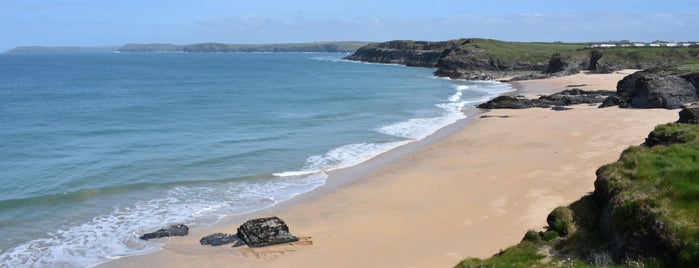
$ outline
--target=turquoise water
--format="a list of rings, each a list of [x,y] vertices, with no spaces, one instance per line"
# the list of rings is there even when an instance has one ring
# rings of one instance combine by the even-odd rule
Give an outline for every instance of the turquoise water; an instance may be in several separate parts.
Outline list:
[[[84,54],[0,54],[0,265],[9,267],[22,266],[75,267],[95,265],[122,256],[159,250],[162,241],[143,242],[137,239],[140,234],[174,223],[184,223],[193,228],[212,224],[226,215],[236,215],[272,206],[323,184],[329,170],[353,166],[388,150],[422,138],[464,117],[460,111],[511,89],[497,82],[468,82],[434,78],[431,69],[358,63],[340,60],[347,54],[301,53],[145,53],[141,54],[88,53]]]

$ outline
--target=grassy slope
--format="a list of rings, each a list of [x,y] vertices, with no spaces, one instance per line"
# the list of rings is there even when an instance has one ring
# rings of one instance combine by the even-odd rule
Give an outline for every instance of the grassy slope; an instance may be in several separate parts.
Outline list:
[[[667,65],[687,65],[691,66],[699,63],[699,47],[647,47],[638,48],[631,47],[627,48],[617,48],[597,49],[604,54],[603,61],[625,62],[632,63],[654,62],[659,63],[658,66]],[[593,49],[584,49],[588,51]]]
[[[469,43],[463,45],[461,48],[466,50],[481,49],[485,49],[492,55],[502,61],[513,61],[548,62],[553,54],[560,53],[564,53],[584,49],[587,44],[575,43],[552,43],[530,42],[507,42],[497,40],[472,38]]]
[[[489,54],[503,62],[510,62],[519,61],[523,62],[544,63],[549,61],[552,55],[558,53],[567,55],[570,58],[581,60],[587,60],[591,52],[596,50],[602,52],[603,56],[603,62],[610,62],[627,63],[631,65],[649,62],[656,62],[662,65],[695,64],[699,64],[699,47],[649,47],[591,48],[587,48],[587,44],[581,43],[553,43],[531,42],[508,42],[489,39],[485,39],[471,38],[469,42],[461,46],[462,49],[469,50],[475,50],[482,49],[488,51]]]
[[[610,188],[620,191],[615,197],[619,204],[612,212],[613,220],[621,232],[649,232],[650,225],[657,219],[667,224],[666,234],[683,242],[679,256],[679,265],[686,267],[699,267],[699,125],[668,124],[659,126],[653,131],[656,136],[670,137],[682,143],[666,145],[631,147],[625,151],[619,161],[602,167],[597,175],[608,178]],[[609,245],[600,238],[599,219],[601,212],[601,203],[589,194],[567,207],[560,207],[553,211],[547,219],[549,226],[546,232],[528,232],[521,243],[505,250],[489,259],[465,259],[457,267],[636,267],[664,267],[663,257],[651,256],[622,265],[610,265]],[[649,208],[645,213],[646,217],[638,217],[639,208]]]

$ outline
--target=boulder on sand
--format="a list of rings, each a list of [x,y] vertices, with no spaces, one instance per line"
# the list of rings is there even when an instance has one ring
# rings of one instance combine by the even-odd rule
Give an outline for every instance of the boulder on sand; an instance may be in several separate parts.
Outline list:
[[[241,225],[238,229],[237,236],[251,247],[259,247],[271,245],[295,242],[299,240],[298,237],[291,235],[288,227],[285,222],[277,217],[271,217],[267,218],[261,218],[248,221]]]

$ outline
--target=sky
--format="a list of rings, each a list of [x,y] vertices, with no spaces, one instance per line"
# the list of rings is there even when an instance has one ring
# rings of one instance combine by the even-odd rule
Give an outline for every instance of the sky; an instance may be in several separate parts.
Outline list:
[[[244,44],[258,44],[326,41],[385,41],[401,39],[434,41],[473,37],[491,38],[508,41],[545,41],[582,42],[616,40],[649,41],[659,40],[676,41],[699,41],[699,0],[529,0],[420,0],[354,0],[350,1],[338,0],[200,0],[194,1],[166,0],[0,0],[0,52],[19,46],[118,46],[128,43],[163,43],[186,44],[209,42]]]

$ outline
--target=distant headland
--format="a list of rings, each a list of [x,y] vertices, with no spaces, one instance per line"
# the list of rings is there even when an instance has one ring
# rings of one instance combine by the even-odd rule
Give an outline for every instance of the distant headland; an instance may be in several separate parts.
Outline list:
[[[359,48],[369,44],[369,42],[353,41],[343,41],[341,42],[322,42],[300,43],[262,44],[235,44],[213,43],[201,43],[182,45],[163,43],[137,44],[132,43],[121,46],[87,47],[68,46],[62,47],[40,46],[22,46],[14,48],[5,53],[82,53],[105,52],[200,52],[204,53],[207,52],[323,52],[350,53],[355,51]]]

